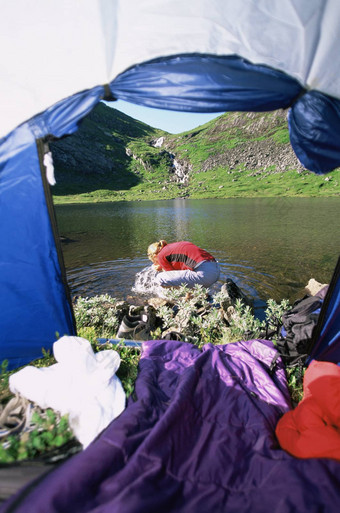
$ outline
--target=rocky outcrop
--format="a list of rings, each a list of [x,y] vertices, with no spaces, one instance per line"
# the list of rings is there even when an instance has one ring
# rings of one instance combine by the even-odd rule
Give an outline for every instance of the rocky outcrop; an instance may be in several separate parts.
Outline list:
[[[252,169],[255,175],[256,172],[269,171],[278,173],[290,169],[303,170],[304,168],[298,160],[289,144],[280,147],[271,139],[267,140],[249,142],[241,144],[236,147],[231,149],[225,148],[223,153],[212,155],[202,163],[201,171],[206,171],[221,166],[233,170],[242,164],[247,169]]]
[[[164,137],[161,137],[157,139],[153,144],[154,147],[162,147],[164,141]]]
[[[101,103],[100,103],[81,121],[78,131],[71,135],[50,143],[54,163],[57,174],[57,182],[63,179],[63,174],[71,172],[87,180],[89,174],[92,179],[97,176],[105,178],[116,175],[121,175],[128,167],[131,157],[126,148],[130,139],[154,136],[157,130]]]
[[[161,153],[162,155],[166,154],[170,161],[169,172],[170,176],[175,182],[186,185],[188,184],[190,172],[192,171],[192,167],[189,161],[177,158],[176,158],[175,154],[164,149],[163,149]],[[151,142],[152,147],[161,148],[165,141],[165,137],[161,137],[156,140]]]
[[[112,154],[107,150],[109,144],[112,144],[111,138],[98,128],[99,132],[96,138],[89,138],[87,133],[83,131],[79,131],[78,133],[51,144],[51,148],[56,169],[58,170],[62,169],[78,171],[85,175],[94,173],[102,175],[119,171],[118,158],[116,161],[112,158]]]
[[[193,131],[175,135],[162,132],[135,120],[109,107],[100,104],[85,118],[78,131],[74,134],[51,144],[56,171],[57,184],[78,179],[84,182],[103,183],[111,179],[111,186],[122,189],[127,189],[139,182],[151,181],[156,173],[158,183],[163,191],[170,183],[178,185],[180,195],[184,197],[188,195],[187,188],[192,174],[205,172],[220,167],[228,174],[235,174],[233,181],[237,180],[237,174],[247,170],[247,176],[258,176],[259,180],[270,174],[279,173],[294,169],[300,172],[304,170],[291,148],[288,134],[286,110],[267,113],[248,113],[238,112],[225,114]],[[198,188],[204,183],[199,181]],[[71,170],[71,179],[67,176]]]
[[[223,167],[230,171],[246,169],[251,170],[256,174],[265,172],[270,173],[280,173],[290,169],[301,171],[305,169],[298,160],[291,146],[288,135],[287,112],[280,110],[269,113],[256,113],[252,112],[246,113],[239,112],[229,113],[218,118],[212,126],[207,129],[201,128],[188,134],[168,137],[163,142],[163,146],[176,153],[176,147],[180,147],[185,143],[189,145],[198,145],[203,143],[204,147],[210,146],[208,151],[210,155],[200,163],[200,173],[219,167]],[[188,149],[183,150],[190,153]]]
[[[150,163],[150,162],[144,160],[140,157],[132,152],[132,150],[128,148],[126,148],[125,151],[126,155],[131,158],[135,160],[147,171],[152,171],[152,166]]]

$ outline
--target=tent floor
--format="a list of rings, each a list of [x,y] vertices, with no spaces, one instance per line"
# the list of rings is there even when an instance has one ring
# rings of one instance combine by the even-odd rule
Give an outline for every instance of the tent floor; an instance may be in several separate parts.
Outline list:
[[[20,463],[16,463],[3,465],[0,465],[0,505],[11,496],[23,487],[33,481],[35,481],[44,476],[50,471],[54,469],[57,465],[53,464],[48,464],[41,462],[24,462]]]

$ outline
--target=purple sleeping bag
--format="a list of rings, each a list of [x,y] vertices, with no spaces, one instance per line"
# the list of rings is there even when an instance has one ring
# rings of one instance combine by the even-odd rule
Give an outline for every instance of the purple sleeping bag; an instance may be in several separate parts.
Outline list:
[[[340,512],[340,464],[334,460],[318,459],[301,460],[293,457],[281,450],[275,437],[275,426],[281,415],[291,407],[283,365],[279,358],[271,371],[271,365],[277,353],[271,342],[253,340],[221,346],[205,345],[201,351],[192,345],[175,341],[152,341],[144,343],[139,373],[134,393],[125,411],[84,451],[63,464],[39,482],[29,486],[8,500],[1,508],[0,512],[35,513],[134,513],[199,512],[206,513],[233,512],[237,513]]]

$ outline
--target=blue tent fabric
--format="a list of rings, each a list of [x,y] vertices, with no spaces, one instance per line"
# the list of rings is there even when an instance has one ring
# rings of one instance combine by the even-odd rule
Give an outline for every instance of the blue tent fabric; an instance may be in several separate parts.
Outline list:
[[[332,134],[340,132],[340,101],[316,91],[306,91],[296,80],[282,72],[265,66],[253,64],[238,56],[180,55],[155,60],[137,65],[118,76],[111,84],[111,92],[116,98],[145,106],[173,110],[199,112],[245,111],[265,111],[291,108],[289,116],[289,129],[292,146],[301,163],[308,169],[319,174],[327,173],[340,165],[340,140]]]
[[[1,254],[0,268],[1,282],[0,309],[0,350],[1,360],[8,360],[10,369],[25,364],[42,355],[42,347],[48,350],[58,334],[73,333],[71,309],[66,300],[64,285],[61,279],[61,272],[52,229],[48,213],[40,169],[39,157],[35,139],[26,123],[15,131],[6,143],[10,157],[7,161],[2,159],[0,168],[1,180],[0,196],[1,214],[0,222]]]
[[[340,165],[340,140],[333,135],[340,132],[340,102],[315,91],[306,92],[296,80],[282,72],[265,66],[255,65],[237,56],[218,56],[194,54],[171,56],[139,64],[127,70],[109,84],[81,92],[59,102],[22,125],[0,141],[0,238],[5,248],[1,256],[0,341],[0,361],[8,359],[11,367],[26,363],[32,358],[41,356],[41,348],[50,349],[57,332],[61,335],[75,333],[70,303],[60,267],[61,256],[57,254],[42,184],[35,141],[51,136],[60,137],[74,132],[85,115],[110,91],[114,97],[150,107],[196,112],[220,112],[226,110],[264,111],[292,106],[289,118],[289,127],[292,144],[303,165],[318,173],[323,173]]]
[[[321,310],[318,325],[313,337],[309,359],[309,362],[315,359],[319,361],[329,361],[340,365],[340,257],[338,262]]]
[[[60,256],[57,251],[50,212],[48,211],[36,141],[48,135],[59,136],[76,131],[79,120],[91,110],[103,95],[103,88],[99,87],[89,92],[84,92],[67,99],[22,125],[0,142],[0,231],[1,247],[0,270],[1,289],[0,302],[0,361],[8,360],[8,369],[16,368],[42,356],[42,348],[49,350],[58,336],[75,334],[75,328],[70,300],[67,294],[67,287],[63,280]]]
[[[62,100],[34,118],[31,123],[31,128],[34,133],[36,138],[41,138],[47,135],[52,135],[57,138],[74,133],[77,129],[81,121],[105,95],[104,86],[99,86],[89,90],[83,91],[68,98]]]
[[[303,89],[296,80],[281,72],[265,66],[255,65],[237,56],[187,55],[179,55],[154,60],[134,66],[117,77],[111,84],[111,90],[114,96],[122,100],[129,101],[146,106],[171,110],[201,112],[244,111],[267,111],[282,108],[288,108]]]
[[[173,341],[152,341],[144,343],[135,392],[126,409],[87,449],[62,465],[38,483],[32,483],[0,508],[0,513],[96,513],[148,513],[159,512],[196,513],[200,512],[285,513],[296,511],[301,513],[338,512],[340,501],[340,463],[330,459],[297,459],[280,449],[275,434],[275,427],[279,418],[291,407],[283,366],[280,358],[273,373],[269,372],[271,364],[277,352],[269,341],[252,340],[221,346],[205,345],[202,350],[189,344]]]
[[[291,145],[300,162],[308,169],[318,174],[324,174],[334,169],[339,166],[340,146],[339,138],[333,135],[339,133],[340,125],[340,100],[330,97],[316,91],[309,91],[296,101],[289,111],[288,118]]]

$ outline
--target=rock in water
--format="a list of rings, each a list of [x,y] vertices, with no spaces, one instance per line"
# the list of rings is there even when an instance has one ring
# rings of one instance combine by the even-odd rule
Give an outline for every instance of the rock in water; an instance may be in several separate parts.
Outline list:
[[[306,292],[311,295],[315,295],[319,293],[322,289],[326,287],[329,284],[322,284],[317,281],[313,278],[311,279],[310,279],[306,287],[305,288]]]
[[[229,305],[228,306],[232,305],[233,307],[235,304],[237,299],[240,299],[244,304],[252,307],[252,303],[236,284],[232,280],[228,278],[226,281],[226,283],[222,285],[221,289],[222,293],[223,291],[227,297],[230,301]]]

